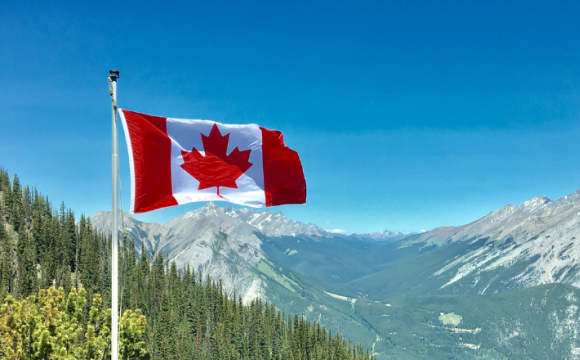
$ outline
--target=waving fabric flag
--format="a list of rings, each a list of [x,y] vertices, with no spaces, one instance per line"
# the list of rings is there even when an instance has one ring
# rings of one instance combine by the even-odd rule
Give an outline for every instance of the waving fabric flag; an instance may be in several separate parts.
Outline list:
[[[228,125],[205,120],[190,120],[166,118],[119,109],[127,141],[131,168],[131,213],[141,213],[189,202],[219,200],[255,207],[261,207],[288,204],[306,203],[306,183],[298,153],[285,146],[281,132],[267,129],[254,125]]]

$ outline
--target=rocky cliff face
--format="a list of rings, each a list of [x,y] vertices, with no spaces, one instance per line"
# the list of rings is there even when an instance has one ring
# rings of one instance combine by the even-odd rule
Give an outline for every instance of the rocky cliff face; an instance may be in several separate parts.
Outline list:
[[[260,248],[262,242],[257,235],[261,234],[270,237],[306,235],[306,236],[331,237],[331,234],[312,224],[305,224],[288,219],[279,211],[273,214],[269,211],[261,212],[245,209],[236,211],[231,206],[222,208],[210,202],[203,207],[172,219],[164,225],[140,222],[127,213],[119,216],[119,231],[125,224],[125,230],[129,236],[134,238],[138,249],[143,245],[148,254],[161,254],[170,261],[176,260],[179,269],[188,265],[216,279],[222,279],[225,289],[231,294],[235,289],[247,302],[256,297],[267,298],[264,289],[266,284],[254,270],[264,258]],[[89,219],[99,231],[110,233],[111,223],[111,212],[100,211]]]
[[[499,291],[557,282],[580,286],[580,249],[578,245],[580,240],[580,190],[555,201],[551,200],[544,196],[533,198],[518,206],[507,205],[474,222],[460,227],[439,229],[423,234],[417,241],[430,241],[443,238],[447,244],[463,242],[477,243],[481,245],[475,248],[470,248],[453,259],[441,259],[441,267],[432,274],[433,277],[446,278],[445,283],[441,284],[441,289],[459,284],[467,288],[475,288],[480,294],[492,289]],[[503,287],[491,286],[499,281],[503,282]]]
[[[125,212],[124,214],[119,213],[118,218],[118,226],[120,231],[122,231],[124,226],[127,233],[135,239],[137,248],[140,252],[142,243],[143,244],[147,253],[149,254],[156,253],[161,240],[168,234],[169,230],[165,227],[157,223],[147,223],[136,220],[130,214]],[[89,218],[93,226],[94,226],[100,231],[106,234],[110,234],[111,232],[112,219],[111,212],[107,211],[100,211]]]

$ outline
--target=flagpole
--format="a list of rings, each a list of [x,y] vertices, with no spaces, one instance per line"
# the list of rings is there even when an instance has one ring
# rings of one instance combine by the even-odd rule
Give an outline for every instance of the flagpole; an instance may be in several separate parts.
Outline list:
[[[109,70],[109,77],[112,87],[112,179],[112,289],[111,293],[112,297],[111,318],[112,316],[111,331],[111,360],[118,360],[118,355],[119,351],[118,346],[118,279],[118,213],[118,150],[117,127],[117,80],[119,77],[119,70]]]

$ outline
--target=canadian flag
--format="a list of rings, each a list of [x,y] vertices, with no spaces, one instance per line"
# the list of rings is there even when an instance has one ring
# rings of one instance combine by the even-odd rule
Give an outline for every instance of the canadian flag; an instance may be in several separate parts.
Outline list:
[[[119,109],[127,141],[131,173],[131,213],[143,213],[162,208],[197,201],[220,200],[255,207],[266,207],[287,204],[300,204],[306,202],[306,183],[298,153],[285,146],[281,132],[260,127],[254,124],[244,125],[228,125],[206,120],[189,120],[160,117]]]

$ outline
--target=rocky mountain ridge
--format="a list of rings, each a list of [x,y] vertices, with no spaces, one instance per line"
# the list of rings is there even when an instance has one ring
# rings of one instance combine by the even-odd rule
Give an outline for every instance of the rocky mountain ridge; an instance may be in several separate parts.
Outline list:
[[[176,260],[179,269],[189,265],[195,269],[199,269],[213,278],[222,279],[225,289],[230,293],[236,290],[248,302],[257,296],[266,298],[264,290],[265,282],[253,271],[264,258],[260,250],[261,242],[259,234],[270,237],[289,236],[309,236],[327,238],[334,235],[312,224],[306,224],[288,219],[279,211],[272,213],[268,210],[263,212],[247,209],[235,210],[230,206],[223,208],[209,202],[205,206],[172,219],[163,225],[138,221],[127,213],[119,214],[119,230],[123,231],[123,224],[128,235],[134,238],[138,249],[143,245],[148,254],[161,254],[170,261]],[[110,233],[111,223],[111,212],[100,211],[89,219],[99,231]]]
[[[380,242],[392,242],[400,240],[411,235],[413,235],[416,233],[405,233],[387,230],[383,230],[385,231],[368,233],[354,234],[351,236],[356,237],[364,240],[368,240]]]
[[[421,242],[426,244],[451,245],[458,244],[457,249],[461,248],[452,259],[442,257],[433,263],[429,270],[432,274],[421,281],[437,283],[439,291],[486,294],[490,291],[494,292],[510,290],[551,283],[563,283],[580,287],[580,248],[578,244],[580,237],[580,190],[554,201],[544,196],[535,197],[517,206],[507,205],[469,224],[457,227],[438,228],[402,242]],[[468,246],[458,245],[464,242],[472,245]]]

